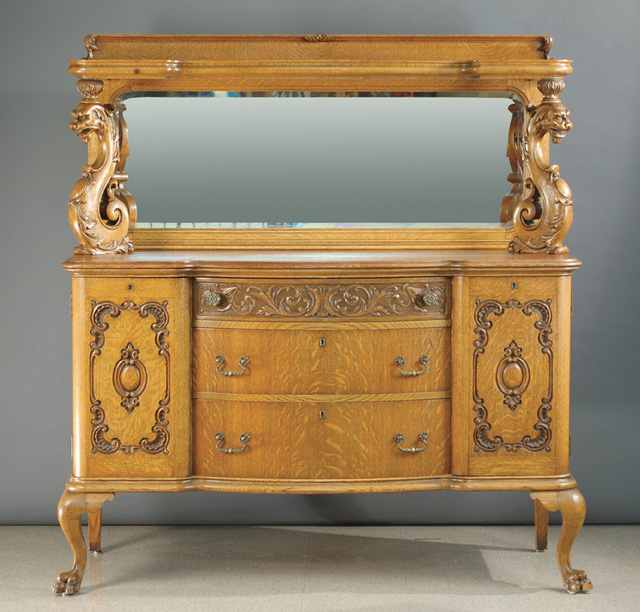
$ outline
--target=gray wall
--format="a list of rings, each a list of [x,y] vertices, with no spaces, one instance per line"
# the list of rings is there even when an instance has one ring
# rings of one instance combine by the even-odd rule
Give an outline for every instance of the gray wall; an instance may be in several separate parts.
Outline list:
[[[602,523],[639,522],[640,480],[638,473],[640,419],[634,381],[638,375],[639,301],[637,254],[640,133],[636,108],[640,93],[639,47],[640,5],[636,0],[451,1],[417,0],[229,0],[90,1],[86,0],[4,0],[0,12],[1,135],[0,164],[1,334],[0,523],[54,523],[56,504],[70,470],[69,437],[71,426],[71,361],[69,303],[70,280],[58,264],[70,254],[75,241],[65,219],[69,191],[86,156],[85,148],[68,129],[69,113],[78,101],[74,79],[66,73],[66,59],[84,56],[82,40],[86,33],[303,33],[552,34],[555,38],[553,57],[574,59],[575,68],[562,99],[572,111],[575,129],[552,153],[574,191],[575,220],[567,243],[585,265],[575,276],[572,397],[573,471],[588,502],[588,521]],[[533,506],[525,493],[506,494],[437,492],[371,496],[247,496],[227,494],[122,495],[105,510],[105,522],[217,523],[517,523],[531,520]]]

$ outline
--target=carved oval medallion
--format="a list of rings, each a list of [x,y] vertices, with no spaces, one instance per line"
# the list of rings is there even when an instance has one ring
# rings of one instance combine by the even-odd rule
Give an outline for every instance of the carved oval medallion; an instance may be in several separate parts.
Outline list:
[[[115,390],[122,398],[121,404],[130,415],[139,404],[139,396],[144,392],[147,382],[147,371],[145,366],[139,359],[139,351],[129,342],[121,352],[122,358],[116,363],[113,374],[113,382]]]
[[[524,371],[521,365],[517,361],[509,363],[506,363],[501,373],[503,385],[510,389],[516,389],[522,384],[524,377]]]
[[[515,412],[516,407],[522,403],[521,396],[529,386],[530,376],[530,372],[528,364],[522,357],[522,350],[513,339],[507,348],[504,349],[505,355],[498,365],[496,372],[496,383],[500,391],[504,396],[504,403],[511,412]]]
[[[119,370],[119,381],[122,387],[128,392],[133,392],[139,389],[142,378],[142,373],[138,364],[126,364]]]

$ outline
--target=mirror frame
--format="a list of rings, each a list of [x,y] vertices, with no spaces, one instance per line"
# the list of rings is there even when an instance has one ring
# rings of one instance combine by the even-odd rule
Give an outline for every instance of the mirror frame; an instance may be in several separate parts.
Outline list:
[[[70,61],[69,72],[79,78],[77,87],[83,99],[72,112],[71,129],[88,145],[89,159],[71,193],[68,218],[79,243],[76,254],[110,254],[144,250],[292,249],[343,250],[394,249],[417,250],[506,249],[516,253],[565,253],[569,250],[562,244],[572,222],[571,190],[559,174],[558,165],[549,165],[549,140],[559,142],[571,129],[570,113],[558,97],[565,87],[563,77],[572,72],[571,61],[549,59],[551,36],[353,36],[331,35],[274,36],[234,35],[90,35],[85,38],[86,58]],[[253,229],[185,228],[136,228],[136,203],[124,186],[128,141],[122,96],[131,92],[160,92],[252,91],[503,92],[514,97],[506,153],[512,168],[508,178],[512,188],[502,201],[498,224],[491,226],[356,228],[257,228]]]

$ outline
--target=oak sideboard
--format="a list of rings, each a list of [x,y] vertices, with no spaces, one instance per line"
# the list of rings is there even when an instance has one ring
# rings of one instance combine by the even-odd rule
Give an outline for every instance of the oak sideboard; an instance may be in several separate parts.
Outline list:
[[[70,62],[83,101],[74,109],[71,127],[88,146],[89,158],[71,192],[68,215],[79,245],[63,265],[72,277],[73,355],[73,470],[59,504],[58,517],[75,555],[73,569],[56,577],[53,593],[70,595],[79,591],[88,558],[80,518],[88,512],[89,551],[101,551],[101,508],[119,492],[183,492],[195,490],[275,494],[379,493],[449,489],[475,491],[528,491],[535,502],[536,549],[547,549],[548,511],[561,511],[563,523],[556,554],[564,587],[573,593],[593,588],[584,571],[572,568],[569,554],[585,518],[585,504],[569,468],[570,442],[569,399],[571,275],[580,265],[563,243],[572,219],[571,190],[549,159],[549,141],[559,142],[573,126],[559,97],[572,66],[568,60],[550,60],[551,38],[542,36],[153,36],[91,35],[85,39],[87,58]],[[152,227],[138,222],[135,200],[125,187],[129,145],[123,100],[134,92],[303,92],[505,92],[511,97],[509,134],[504,134],[512,187],[501,203],[499,223],[487,227],[410,225],[330,227],[301,224],[239,228],[223,226]]]

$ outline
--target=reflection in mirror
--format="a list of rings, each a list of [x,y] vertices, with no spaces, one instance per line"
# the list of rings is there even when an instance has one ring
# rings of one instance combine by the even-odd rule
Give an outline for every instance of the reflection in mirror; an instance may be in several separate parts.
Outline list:
[[[506,148],[510,118],[508,96],[464,97],[453,94],[391,94],[253,93],[215,92],[197,94],[152,94],[126,99],[130,154],[126,168],[129,178],[127,187],[138,203],[139,226],[160,227],[177,223],[190,227],[223,226],[256,227],[310,224],[350,225],[399,223],[414,226],[436,223],[497,223],[501,200],[509,190]]]

